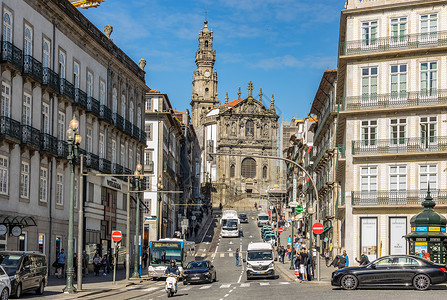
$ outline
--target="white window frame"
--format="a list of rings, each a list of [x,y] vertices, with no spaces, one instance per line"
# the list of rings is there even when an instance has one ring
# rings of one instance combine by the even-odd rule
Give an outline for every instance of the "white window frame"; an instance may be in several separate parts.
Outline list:
[[[41,202],[45,202],[46,204],[48,197],[48,169],[44,167],[42,167],[40,168],[39,179],[39,201]]]
[[[2,25],[3,23],[2,30],[2,37],[3,41],[6,41],[12,43],[13,35],[13,16],[12,12],[6,9],[3,10],[2,21]],[[5,14],[7,14],[9,18],[10,22],[10,24],[9,25],[6,21]]]
[[[438,71],[439,69],[439,61],[432,61],[430,62],[423,62],[419,64],[420,69],[419,76],[419,86],[420,98],[436,98],[437,96],[439,81]],[[422,83],[422,78],[424,73],[427,73],[426,86],[424,87]],[[423,65],[427,65],[427,69],[422,71]],[[433,68],[433,64],[436,64],[436,69]],[[426,92],[423,91],[426,90]]]
[[[374,48],[378,47],[379,29],[379,21],[377,20],[372,20],[368,21],[362,21],[361,24],[361,42],[362,48],[368,48],[366,49]],[[372,38],[371,33],[371,29],[375,27],[376,28],[375,37],[376,38]],[[365,38],[365,34],[366,35],[364,30],[368,28],[369,30],[368,32],[369,38]],[[372,23],[376,23],[374,27]]]
[[[361,97],[362,103],[374,102],[374,104],[377,100],[377,97],[379,89],[379,70],[378,66],[371,66],[369,67],[362,67],[361,70],[361,78],[360,83],[361,93]],[[368,93],[364,93],[363,86],[364,88],[364,79],[367,79],[368,83],[367,85],[368,89]],[[376,82],[375,88],[376,86],[375,93],[372,88],[373,87],[372,83],[374,78],[375,78]],[[364,70],[368,70],[368,74],[364,75]],[[375,70],[375,74],[373,74],[374,69]]]
[[[99,87],[99,97],[100,105],[105,105],[106,96],[105,87],[105,82],[102,80],[100,80]]]
[[[118,89],[114,88],[112,90],[112,113],[117,113],[117,105],[118,107],[117,98],[117,90]]]
[[[0,194],[7,195],[8,195],[9,189],[9,158],[5,156],[0,156]]]
[[[4,81],[2,81],[2,90],[1,109],[1,116],[10,117],[11,109],[11,85],[7,83]]]
[[[361,166],[360,169],[360,190],[362,193],[365,192],[371,193],[373,192],[377,192],[378,190],[378,177],[379,179],[378,172],[378,166],[374,165],[375,166]],[[364,178],[368,180],[367,188],[365,191],[363,188],[363,180]],[[372,188],[374,184],[372,181],[373,178],[375,178],[375,189],[372,189]],[[366,170],[367,172],[365,173],[362,171]]]
[[[33,54],[33,29],[30,25],[26,24],[25,23],[24,34],[24,44],[23,55],[26,56],[32,56]]]
[[[43,39],[42,48],[42,64],[43,68],[50,68],[51,66],[51,41],[45,38]]]
[[[74,62],[73,65],[73,79],[74,87],[78,89],[79,89],[80,85],[80,66],[78,62]]]
[[[438,186],[438,166],[435,162],[431,164],[423,164],[419,165],[419,171],[418,186],[420,191],[423,192],[427,191],[427,187],[428,181],[429,179],[430,186],[430,190],[437,190]],[[422,169],[424,168],[428,168],[428,171],[423,171]],[[430,170],[433,166],[434,167],[434,171],[430,171]],[[427,180],[422,180],[425,176]]]
[[[120,144],[120,162],[123,167],[126,166],[125,161],[125,145],[121,143]]]
[[[140,128],[141,128],[142,124],[141,126],[142,116],[141,108],[139,105],[137,108],[137,127]]]
[[[133,169],[133,150],[134,149],[130,148],[128,150],[128,167],[129,169]]]
[[[134,123],[134,102],[131,98],[131,100],[129,104],[129,119],[128,119],[133,125]]]
[[[105,142],[105,135],[102,133],[100,133],[99,136],[99,158],[105,158],[105,146],[104,148]]]
[[[423,144],[421,146],[433,145],[438,143],[437,137],[438,131],[438,117],[436,116],[420,116],[419,119],[419,134],[421,141]],[[425,137],[423,133],[424,131],[423,129],[425,126]]]
[[[23,198],[27,199],[29,198],[29,194],[30,174],[30,164],[27,162],[22,161],[21,163],[20,186],[20,197]]]
[[[148,111],[152,111],[153,107],[152,109],[152,98],[147,98],[145,102],[145,110]]]
[[[87,127],[86,132],[86,151],[92,153],[93,153],[93,129],[91,127]]]
[[[46,103],[42,103],[42,133],[44,133],[48,134],[49,132],[49,105]]]
[[[407,173],[407,166],[405,165],[390,165],[389,168],[389,191],[392,192],[400,192],[407,191],[408,182]],[[405,179],[405,186],[402,190],[400,185],[401,181],[400,182],[401,177]],[[392,186],[393,182],[392,178],[396,178],[396,181],[397,189],[393,189]]]
[[[390,45],[393,47],[406,46],[408,42],[408,19],[410,19],[406,16],[403,16],[399,17],[394,17],[390,18]],[[393,37],[393,26],[397,24],[397,35]],[[404,33],[402,34],[401,25],[405,25]],[[393,24],[393,21],[397,21],[395,22]]]
[[[66,77],[66,54],[64,51],[60,50],[59,51],[58,59],[59,69],[59,78],[61,79],[65,79]]]
[[[390,76],[389,87],[390,95],[392,100],[404,100],[408,98],[408,65],[406,64],[392,64],[394,65],[390,65]],[[393,91],[393,78],[397,78],[397,82],[395,83],[397,87],[397,91]],[[397,70],[393,72],[393,68],[397,68]],[[405,89],[401,88],[405,83]],[[405,77],[405,81],[401,80]]]
[[[64,178],[63,173],[57,173],[56,177],[57,177],[56,183],[57,181],[56,198],[56,205],[64,206]]]
[[[125,96],[126,95],[121,95],[121,114],[124,119],[126,119],[126,112],[127,100]]]
[[[23,96],[22,121],[23,125],[26,125],[31,126],[32,124],[32,96],[30,93],[26,92],[24,92]]]
[[[390,141],[390,145],[396,145],[407,144],[407,128],[408,122],[407,118],[393,118],[389,119],[389,127]],[[396,128],[397,137],[393,137],[393,128]],[[394,124],[393,121],[397,121]],[[402,134],[402,129],[403,131],[403,137]]]
[[[419,41],[423,43],[437,43],[438,38],[439,24],[439,14],[436,12],[431,12],[433,13],[429,13],[421,14],[419,17],[419,33],[420,31]],[[428,19],[425,21],[431,21],[431,16],[435,16],[433,15],[437,16],[435,17],[436,23],[436,30],[434,31],[431,30],[431,22],[429,22],[427,28],[427,32],[423,32],[423,27],[422,25],[425,20],[423,20],[423,17],[428,16]]]
[[[115,139],[112,139],[112,143],[110,144],[112,144],[111,148],[112,148],[111,150],[112,162],[114,164],[116,164],[117,160],[117,148],[116,150],[117,144]]]
[[[378,120],[362,120],[360,121],[361,129],[361,147],[363,148],[371,146],[373,147],[377,147],[378,135],[379,129],[378,124]],[[364,139],[365,134],[367,135],[368,139]],[[375,138],[371,138],[374,134]],[[375,122],[375,124],[372,123]],[[373,131],[374,128],[374,133]]]
[[[65,139],[65,129],[66,131],[65,124],[65,120],[66,120],[65,116],[66,116],[64,112],[60,111],[58,111],[58,139],[64,141]]]
[[[93,73],[89,71],[87,73],[87,97],[93,97],[93,88],[94,80]]]

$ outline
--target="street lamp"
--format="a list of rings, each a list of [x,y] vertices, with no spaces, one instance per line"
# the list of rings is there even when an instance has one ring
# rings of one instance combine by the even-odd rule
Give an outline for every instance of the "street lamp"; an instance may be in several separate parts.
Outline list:
[[[142,170],[142,165],[137,163],[136,170],[134,173],[135,178],[136,194],[136,200],[137,204],[136,209],[136,234],[135,232],[136,240],[135,244],[134,261],[134,272],[132,276],[134,278],[138,278],[140,277],[139,270],[139,244],[140,210],[140,197],[139,192],[141,189]]]
[[[161,218],[162,220],[160,213],[161,215],[161,195],[160,191],[163,190],[162,177],[160,174],[158,178],[157,189],[158,208],[157,219],[158,217],[158,239],[162,238],[161,237],[161,224],[162,226]]]
[[[75,167],[76,161],[78,157],[78,147],[80,143],[82,138],[78,133],[79,121],[75,119],[70,121],[69,129],[66,132],[67,139],[68,145],[68,154],[67,158],[70,164],[70,170],[71,174],[70,183],[69,215],[68,234],[68,253],[67,262],[66,281],[66,285],[63,290],[64,293],[75,293],[76,289],[73,284],[73,275],[74,271],[73,266],[73,252],[74,248],[73,241],[74,237],[73,232],[74,228],[74,179]],[[78,274],[78,276],[82,276],[82,274]]]

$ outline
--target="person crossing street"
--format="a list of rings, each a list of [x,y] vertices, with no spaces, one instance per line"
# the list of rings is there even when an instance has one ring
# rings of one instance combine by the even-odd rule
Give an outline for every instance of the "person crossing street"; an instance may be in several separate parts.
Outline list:
[[[236,267],[240,266],[239,265],[239,248],[237,248],[236,251],[235,255],[236,263]]]

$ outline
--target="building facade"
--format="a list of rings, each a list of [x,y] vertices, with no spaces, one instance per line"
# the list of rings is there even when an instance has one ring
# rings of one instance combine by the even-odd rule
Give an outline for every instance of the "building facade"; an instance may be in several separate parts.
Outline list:
[[[80,201],[84,201],[84,241],[86,249],[92,258],[95,251],[102,251],[110,247],[111,231],[117,229],[126,232],[128,179],[119,175],[132,174],[142,157],[146,139],[143,129],[143,114],[144,96],[148,89],[145,83],[144,61],[137,65],[104,34],[99,30],[66,0],[28,1],[4,0],[2,4],[1,85],[2,83],[0,154],[1,167],[0,222],[7,226],[19,226],[23,232],[17,237],[9,231],[0,237],[0,249],[42,251],[51,263],[59,250],[67,246],[70,179],[70,171],[67,155],[66,131],[71,119],[78,119],[81,138],[80,151],[84,156],[84,176],[80,176],[77,165],[75,185],[75,236],[77,236],[77,208]],[[84,190],[80,193],[79,184],[82,179]],[[118,174],[101,178],[100,174]],[[132,219],[137,218],[133,212]]]

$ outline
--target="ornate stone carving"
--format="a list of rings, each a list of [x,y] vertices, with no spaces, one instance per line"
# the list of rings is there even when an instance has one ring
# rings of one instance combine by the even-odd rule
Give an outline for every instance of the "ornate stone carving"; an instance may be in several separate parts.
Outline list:
[[[110,37],[113,31],[113,27],[111,25],[107,24],[108,25],[104,26],[104,31],[108,39],[109,38],[110,40]]]
[[[142,58],[139,60],[139,65],[142,70],[144,71],[144,69],[146,65],[146,60]]]

